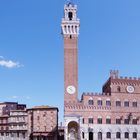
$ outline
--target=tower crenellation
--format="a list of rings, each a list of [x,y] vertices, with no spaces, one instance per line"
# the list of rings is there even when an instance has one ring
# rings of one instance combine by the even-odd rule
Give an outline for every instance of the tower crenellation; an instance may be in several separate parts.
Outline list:
[[[61,25],[62,29],[62,33],[64,36],[68,36],[69,38],[69,36],[73,37],[75,36],[77,37],[79,33],[80,23],[79,17],[78,19],[77,16],[77,6],[71,3],[69,3],[65,5],[64,8],[64,17],[62,19],[62,23]]]

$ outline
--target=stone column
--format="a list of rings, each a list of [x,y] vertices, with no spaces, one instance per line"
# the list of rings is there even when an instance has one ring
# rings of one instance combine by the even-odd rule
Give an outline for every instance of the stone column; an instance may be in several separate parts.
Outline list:
[[[111,133],[111,140],[115,140],[116,138],[116,133]]]
[[[133,135],[131,131],[129,134],[129,140],[133,140]]]
[[[140,140],[140,133],[137,133],[137,140]]]
[[[106,133],[102,133],[102,140],[106,140]]]
[[[121,135],[121,140],[122,140],[126,139],[124,137],[124,132],[122,132]]]
[[[69,129],[65,128],[64,133],[64,140],[68,140],[68,130]]]
[[[98,133],[96,132],[94,132],[93,136],[94,140],[98,140]]]
[[[85,140],[88,140],[89,139],[89,135],[88,131],[86,132],[85,133]]]

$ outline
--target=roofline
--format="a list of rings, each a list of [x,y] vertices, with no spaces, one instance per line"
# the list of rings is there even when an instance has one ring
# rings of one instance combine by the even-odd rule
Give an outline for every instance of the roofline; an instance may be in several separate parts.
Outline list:
[[[58,107],[47,107],[49,108],[45,107],[47,108],[41,107],[43,108],[39,107],[33,108],[35,107],[31,108],[28,108],[27,111],[30,110],[48,110],[53,109],[59,111]]]
[[[18,104],[18,102],[3,102],[1,103],[0,104]]]

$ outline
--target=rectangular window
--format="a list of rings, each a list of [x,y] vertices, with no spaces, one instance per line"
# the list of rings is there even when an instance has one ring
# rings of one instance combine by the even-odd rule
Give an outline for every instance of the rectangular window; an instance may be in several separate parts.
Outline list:
[[[132,122],[132,124],[137,124],[137,119],[133,119]]]
[[[88,121],[89,124],[93,124],[93,118],[89,118]]]
[[[22,133],[23,137],[24,139],[25,137],[25,133]]]
[[[109,132],[107,132],[106,137],[108,139],[112,138],[111,137],[111,133]]]
[[[133,132],[133,138],[136,139],[137,139],[137,133],[135,132]]]
[[[116,124],[121,124],[121,119],[116,119]]]
[[[133,107],[137,107],[137,102],[133,102],[132,105]]]
[[[110,101],[106,101],[106,106],[111,106],[111,102]]]
[[[102,124],[102,118],[98,118],[97,122],[98,124]]]
[[[37,120],[40,120],[40,118],[41,117],[37,116]]]
[[[129,133],[127,132],[125,132],[125,138],[129,139],[127,138],[129,138]]]
[[[129,119],[125,119],[124,122],[124,124],[129,124]]]
[[[85,136],[84,132],[82,132],[82,133],[82,137],[84,140]]]
[[[121,106],[121,102],[120,101],[116,101],[116,107],[120,107]]]
[[[97,101],[98,106],[102,106],[102,100],[98,100],[98,103]]]
[[[129,102],[127,101],[124,102],[124,107],[129,107]]]
[[[106,124],[111,124],[111,119],[109,118],[106,119]]]
[[[82,120],[83,125],[85,122],[84,117]]]
[[[118,139],[119,138],[120,140],[121,136],[121,133],[119,132],[116,133],[116,138]]]
[[[89,100],[88,103],[89,105],[93,105],[94,104],[93,100]]]

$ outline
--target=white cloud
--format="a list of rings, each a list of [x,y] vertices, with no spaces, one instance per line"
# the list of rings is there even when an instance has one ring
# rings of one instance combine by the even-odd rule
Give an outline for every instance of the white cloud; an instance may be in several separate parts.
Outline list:
[[[8,100],[30,100],[32,98],[29,96],[20,96],[14,95],[9,97],[8,96]]]
[[[32,98],[30,96],[26,96],[25,99],[30,100]]]
[[[10,98],[15,99],[19,98],[17,97],[19,96],[13,96]]]
[[[5,60],[3,56],[0,56],[0,66],[8,68],[18,68],[22,66],[24,66],[19,63],[20,62],[15,62],[11,60]]]

